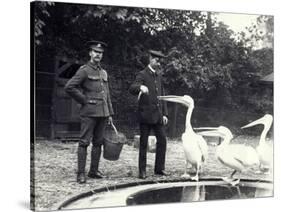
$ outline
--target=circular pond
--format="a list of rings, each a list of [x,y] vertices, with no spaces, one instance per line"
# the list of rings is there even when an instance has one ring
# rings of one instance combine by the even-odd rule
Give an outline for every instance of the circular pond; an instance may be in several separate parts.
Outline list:
[[[243,180],[236,186],[232,186],[219,179],[204,179],[199,182],[189,181],[171,181],[149,182],[142,182],[127,184],[123,184],[99,189],[81,194],[71,198],[60,205],[58,209],[76,209],[87,208],[110,207],[134,205],[149,204],[172,203],[215,200],[235,199],[264,197],[268,197],[273,196],[273,183],[266,181]]]

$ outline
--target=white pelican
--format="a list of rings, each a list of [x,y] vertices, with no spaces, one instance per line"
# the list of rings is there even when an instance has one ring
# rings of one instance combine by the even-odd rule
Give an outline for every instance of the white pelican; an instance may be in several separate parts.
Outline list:
[[[230,144],[230,142],[233,138],[231,131],[227,128],[223,126],[220,126],[216,128],[195,128],[198,129],[209,129],[209,131],[198,132],[198,134],[205,136],[217,136],[222,138],[223,140],[219,146],[217,147],[216,154],[217,159],[224,165],[235,170],[230,174],[230,178],[221,178],[225,181],[234,185],[238,184],[240,181],[240,177],[236,180],[232,178],[236,172],[242,173],[241,172],[248,168],[259,165],[259,160],[258,155],[256,151],[253,147],[242,144]]]
[[[187,114],[186,113],[185,131],[182,135],[182,138],[181,136],[185,157],[186,158],[185,165],[185,173],[181,176],[187,178],[191,176],[187,173],[187,169],[190,163],[196,170],[196,175],[190,178],[193,180],[199,181],[199,172],[202,167],[202,163],[207,160],[208,152],[208,147],[206,142],[202,136],[195,133],[192,128],[190,120],[191,120],[191,116],[194,108],[194,103],[193,98],[187,95],[183,95],[185,96],[159,96],[158,98],[161,100],[172,102],[179,103],[187,107],[188,107]]]
[[[272,115],[268,114],[266,114],[261,118],[242,127],[241,126],[242,129],[247,128],[260,124],[264,125],[264,128],[261,134],[259,144],[256,149],[257,153],[258,152],[260,163],[260,170],[265,171],[263,170],[268,170],[272,171],[273,161],[273,148],[272,143],[271,145],[269,141],[266,141],[266,136],[272,124],[273,120],[273,119]]]

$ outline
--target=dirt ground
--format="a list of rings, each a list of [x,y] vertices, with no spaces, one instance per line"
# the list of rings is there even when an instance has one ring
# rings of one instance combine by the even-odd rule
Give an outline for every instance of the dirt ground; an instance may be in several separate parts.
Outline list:
[[[105,160],[102,156],[100,163],[100,169],[107,177],[103,179],[88,179],[86,184],[80,184],[76,183],[76,177],[77,143],[73,142],[64,143],[60,141],[52,141],[40,140],[35,142],[35,210],[56,210],[59,204],[70,197],[80,193],[106,186],[117,185],[117,184],[135,182],[144,180],[138,179],[138,150],[131,145],[124,145],[119,160],[115,161],[111,161]],[[148,181],[154,180],[155,181],[165,179],[179,179],[183,173],[184,169],[184,158],[182,146],[180,141],[168,139],[167,145],[166,164],[166,169],[170,174],[170,176],[159,177],[153,174],[154,166],[155,153],[148,152],[147,171]],[[231,175],[232,170],[220,164],[215,157],[215,146],[210,143],[209,148],[209,158],[203,168],[203,173],[199,176],[203,178],[210,177],[219,177]],[[259,138],[255,137],[247,137],[243,136],[235,138],[234,142],[241,143],[246,143],[253,146],[257,145]],[[241,173],[241,178],[248,178],[272,180],[272,176],[261,174],[257,174],[253,172]],[[89,167],[90,157],[90,146],[88,150],[87,164],[86,171]]]

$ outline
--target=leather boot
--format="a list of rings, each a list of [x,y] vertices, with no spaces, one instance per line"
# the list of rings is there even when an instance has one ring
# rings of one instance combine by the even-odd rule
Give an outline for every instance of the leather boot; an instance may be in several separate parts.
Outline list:
[[[88,177],[93,178],[102,178],[104,177],[98,169],[99,165],[100,158],[101,154],[101,146],[92,146],[91,157],[91,161],[89,173],[88,172]]]
[[[85,170],[87,154],[87,147],[79,146],[78,149],[78,165],[77,178],[77,182],[80,183],[86,183]]]
[[[80,184],[82,184],[86,183],[86,178],[85,173],[77,173],[77,182]]]
[[[139,178],[141,179],[145,179],[146,177],[146,151],[144,154],[144,152],[140,150],[139,153]]]

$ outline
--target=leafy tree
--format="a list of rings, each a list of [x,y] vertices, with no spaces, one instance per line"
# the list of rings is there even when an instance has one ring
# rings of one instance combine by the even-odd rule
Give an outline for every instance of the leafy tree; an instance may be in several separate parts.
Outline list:
[[[44,35],[43,34],[43,28],[46,24],[45,25],[45,21],[49,16],[50,18],[50,12],[49,14],[48,9],[49,7],[54,5],[54,3],[52,2],[36,2],[36,6],[33,8],[35,8],[34,13],[34,28],[35,44],[39,45],[40,43],[40,36]]]
[[[240,34],[240,38],[245,44],[245,45],[250,47],[254,49],[267,48],[273,48],[273,44],[274,22],[273,16],[269,16],[261,15],[257,18],[256,22],[252,23],[252,25],[248,27],[246,27],[248,33],[244,32],[238,33]]]
[[[47,11],[44,23],[38,22],[40,31],[37,37],[41,43],[37,49],[39,56],[48,57],[59,55],[80,60],[88,60],[87,48],[85,48],[85,42],[92,39],[99,39],[107,42],[109,47],[104,56],[104,60],[114,75],[115,84],[122,82],[122,89],[126,91],[137,72],[147,65],[147,49],[158,49],[164,51],[167,56],[163,64],[163,74],[165,83],[168,88],[168,93],[181,95],[188,94],[199,100],[201,105],[215,108],[219,110],[238,109],[248,110],[250,104],[254,110],[265,106],[253,103],[259,99],[249,100],[251,85],[257,82],[260,76],[272,72],[273,52],[272,48],[254,49],[253,40],[273,40],[273,17],[261,16],[259,20],[267,30],[265,34],[260,34],[257,27],[248,28],[252,37],[248,37],[241,32],[239,40],[235,39],[234,32],[222,23],[218,23],[213,17],[214,13],[194,11],[172,10],[149,8],[117,7],[97,5],[75,4],[56,3],[53,5],[44,5],[37,8],[35,17],[41,17]],[[132,111],[131,103],[135,101],[128,97],[128,93],[115,90],[112,95],[122,100],[122,111]]]

